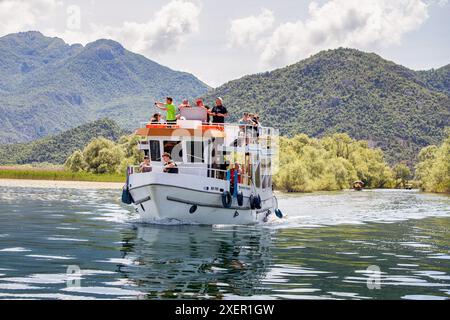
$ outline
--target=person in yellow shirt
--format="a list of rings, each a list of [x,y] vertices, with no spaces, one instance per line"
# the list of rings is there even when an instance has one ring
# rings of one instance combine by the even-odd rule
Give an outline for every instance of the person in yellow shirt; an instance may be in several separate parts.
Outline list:
[[[167,97],[166,99],[166,103],[159,102],[155,102],[155,106],[158,108],[167,112],[166,117],[166,122],[169,123],[175,123],[176,121],[176,112],[177,108],[176,107],[173,103],[173,99],[171,97]]]

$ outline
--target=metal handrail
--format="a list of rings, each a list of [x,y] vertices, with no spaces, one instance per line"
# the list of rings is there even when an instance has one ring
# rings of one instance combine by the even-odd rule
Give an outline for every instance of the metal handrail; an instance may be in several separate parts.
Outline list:
[[[239,127],[245,127],[252,128],[254,131],[254,128],[267,129],[273,129],[273,127],[266,127],[261,125],[241,124],[237,122],[233,123],[214,123],[202,122],[202,126],[213,126],[232,127],[230,126]],[[175,123],[171,124],[166,122],[158,123],[152,123],[149,121],[139,121],[140,127],[144,127],[147,125],[167,125],[168,127],[178,125]]]
[[[179,169],[201,169],[207,171],[212,171],[226,174],[230,169],[227,170],[219,169],[204,167],[195,167],[189,166],[177,165],[178,170]],[[141,166],[139,165],[134,165],[132,166],[128,166],[128,173],[131,175],[135,173],[142,173],[141,170]],[[237,174],[243,178],[247,178],[251,180],[251,176],[245,173],[241,173]],[[160,166],[156,166],[157,168],[161,168],[165,167],[161,165]],[[153,165],[149,165],[152,167],[153,169]]]

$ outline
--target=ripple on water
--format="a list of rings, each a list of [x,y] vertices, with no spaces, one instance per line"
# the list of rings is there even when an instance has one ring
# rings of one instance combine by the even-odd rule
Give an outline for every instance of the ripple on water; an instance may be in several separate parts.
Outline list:
[[[402,299],[413,300],[448,300],[448,298],[440,296],[430,295],[405,295],[401,297]]]
[[[10,248],[5,248],[0,250],[0,252],[28,252],[32,251],[32,250],[21,247],[14,247]]]
[[[29,189],[21,195],[10,193],[11,202],[0,201],[0,235],[1,239],[0,258],[4,268],[0,270],[0,298],[15,299],[128,299],[170,297],[176,298],[271,299],[362,299],[375,298],[412,299],[416,297],[438,299],[450,296],[448,237],[449,219],[409,220],[417,218],[450,216],[450,198],[399,191],[371,191],[359,193],[349,192],[301,195],[280,195],[280,206],[287,217],[263,226],[250,227],[224,226],[205,227],[180,225],[179,220],[168,226],[142,224],[129,207],[121,205],[118,192],[76,190],[69,192],[55,191],[54,195],[47,195],[49,189],[42,191]],[[363,270],[370,265],[377,265],[381,268],[380,281],[385,290],[367,290],[367,281],[372,279],[374,273]],[[80,264],[81,273],[68,276],[65,272],[67,264]],[[67,287],[67,280],[81,279],[81,288]],[[28,191],[35,196],[28,197]]]
[[[74,260],[75,258],[76,257],[67,256],[63,256],[47,255],[43,255],[34,254],[30,255],[27,255],[25,256],[38,259],[51,260]]]

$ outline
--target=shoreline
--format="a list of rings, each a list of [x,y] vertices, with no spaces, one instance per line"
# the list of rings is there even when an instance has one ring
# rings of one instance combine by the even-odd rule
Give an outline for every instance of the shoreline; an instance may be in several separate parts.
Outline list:
[[[109,182],[102,182],[80,181],[53,180],[43,180],[21,179],[0,179],[0,187],[13,187],[28,188],[26,187],[35,188],[48,188],[71,189],[106,189],[121,190],[124,184],[125,183]]]

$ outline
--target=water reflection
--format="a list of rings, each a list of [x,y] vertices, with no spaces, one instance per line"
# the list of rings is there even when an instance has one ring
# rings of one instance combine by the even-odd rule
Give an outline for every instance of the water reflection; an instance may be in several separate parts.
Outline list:
[[[123,258],[129,262],[120,267],[120,273],[147,293],[147,298],[222,298],[224,292],[244,296],[252,296],[258,293],[258,285],[267,273],[270,262],[271,230],[253,227],[235,228],[231,227],[221,228],[216,228],[196,226],[163,226],[137,225],[133,230],[123,234],[123,243],[122,248]]]

